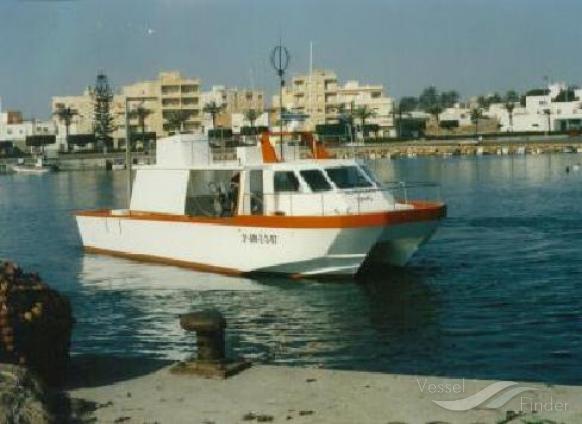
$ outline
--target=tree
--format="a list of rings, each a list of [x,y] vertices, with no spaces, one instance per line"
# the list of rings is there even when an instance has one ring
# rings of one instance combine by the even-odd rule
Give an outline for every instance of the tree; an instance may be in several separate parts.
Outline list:
[[[515,107],[515,102],[506,100],[504,106],[508,114],[509,120],[509,124],[512,132],[513,130],[513,111]]]
[[[544,109],[543,111],[547,118],[547,133],[548,135],[551,131],[551,109],[547,108],[548,109]]]
[[[142,142],[146,151],[145,127],[145,123],[146,119],[152,112],[151,110],[146,108],[142,105],[140,105],[136,108],[130,112],[130,119],[137,119],[139,128],[141,132]]]
[[[440,103],[440,97],[437,89],[433,86],[429,86],[423,90],[418,99],[418,102],[421,109],[428,112],[432,108],[436,105]]]
[[[443,111],[443,108],[438,102],[431,107],[427,110],[428,113],[434,116],[435,120],[436,120],[437,130],[438,132],[438,128],[440,124],[440,115]]]
[[[113,93],[105,74],[100,74],[97,76],[96,85],[93,93],[94,101],[94,115],[93,126],[96,142],[101,146],[107,148],[111,147],[112,141],[111,134],[114,130],[113,125],[113,118],[110,111],[110,106],[113,99]]]
[[[475,139],[477,139],[478,133],[478,128],[479,120],[483,117],[481,108],[473,108],[471,111],[471,122],[474,124],[475,128]]]
[[[58,118],[65,126],[65,142],[68,143],[69,133],[70,128],[72,121],[73,117],[79,113],[72,108],[61,105],[54,113]]]
[[[402,97],[398,105],[398,109],[399,113],[407,113],[417,109],[419,104],[419,100],[417,98],[408,96],[409,97]]]
[[[482,109],[487,109],[489,106],[489,99],[486,97],[482,95],[477,98],[477,103],[479,108]]]
[[[354,117],[360,120],[361,124],[362,137],[365,138],[365,133],[366,121],[374,116],[375,116],[375,112],[367,106],[365,104],[364,106],[358,107],[354,112]]]
[[[440,95],[440,103],[443,108],[447,108],[452,107],[457,103],[458,103],[459,99],[460,96],[458,92],[454,90],[449,90],[451,91],[442,92]]]
[[[251,128],[254,128],[255,127],[255,123],[259,116],[259,112],[255,109],[247,109],[249,110],[245,111],[245,118],[250,122]]]
[[[510,102],[515,103],[520,101],[520,96],[518,92],[514,90],[508,90],[505,95],[505,102]]]
[[[499,93],[496,92],[491,95],[489,95],[487,99],[489,105],[495,103],[501,103],[503,100]]]
[[[221,113],[221,112],[224,108],[224,105],[218,105],[215,101],[211,101],[207,103],[206,103],[203,108],[203,112],[206,113],[210,114],[212,119],[213,129],[216,129],[216,116]]]
[[[184,128],[184,124],[190,119],[191,114],[188,110],[176,109],[178,110],[173,110],[166,112],[164,118],[168,124],[171,129],[178,132],[182,132]]]

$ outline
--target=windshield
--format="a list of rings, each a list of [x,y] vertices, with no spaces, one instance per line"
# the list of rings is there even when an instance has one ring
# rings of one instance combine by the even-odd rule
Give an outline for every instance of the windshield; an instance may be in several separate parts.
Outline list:
[[[372,185],[361,171],[356,166],[341,166],[343,167],[327,168],[326,171],[329,177],[338,188],[342,189],[371,187]]]
[[[362,170],[373,183],[380,187],[381,185],[374,174],[368,167],[364,165],[360,165],[360,166]]]
[[[293,192],[298,191],[299,187],[299,182],[297,178],[293,172],[289,171],[278,171],[274,173],[274,192]]]
[[[312,192],[316,192],[327,191],[331,190],[331,186],[325,177],[322,171],[318,170],[304,170],[300,171],[300,175],[305,181],[311,190]]]

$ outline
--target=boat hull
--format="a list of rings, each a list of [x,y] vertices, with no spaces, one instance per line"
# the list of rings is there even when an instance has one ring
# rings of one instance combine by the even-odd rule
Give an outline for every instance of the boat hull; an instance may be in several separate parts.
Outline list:
[[[26,166],[16,165],[12,167],[12,170],[17,173],[26,174],[37,175],[41,175],[55,171],[54,170],[54,169],[50,167],[44,167]]]
[[[258,220],[234,219],[230,221],[180,219],[164,216],[135,215],[119,216],[106,212],[77,214],[77,221],[84,247],[87,251],[110,254],[140,260],[160,262],[202,270],[232,274],[279,273],[297,276],[322,275],[355,275],[365,261],[369,262],[401,266],[405,265],[417,248],[433,234],[445,212],[444,206],[436,205],[427,213],[412,215],[409,220],[372,217],[365,220],[346,219],[337,221],[343,225],[335,225],[333,219],[311,221],[305,220],[266,219],[259,227]]]

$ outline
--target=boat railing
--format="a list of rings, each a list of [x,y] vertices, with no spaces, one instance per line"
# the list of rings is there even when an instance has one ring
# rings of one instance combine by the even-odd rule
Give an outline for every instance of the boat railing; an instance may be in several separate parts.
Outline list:
[[[237,213],[244,215],[321,216],[327,216],[368,213],[385,210],[390,208],[401,209],[411,208],[412,202],[416,200],[441,202],[440,189],[439,184],[420,182],[406,182],[396,181],[384,183],[381,187],[367,188],[361,188],[349,190],[313,192],[306,193],[298,192],[287,192],[267,193],[261,192],[245,193],[237,200],[236,193],[227,191],[209,194],[189,195],[186,200],[186,214],[193,216],[207,216],[222,217],[231,216]]]
[[[391,206],[397,209],[404,209],[411,206],[411,202],[416,200],[441,202],[440,186],[434,183],[416,182],[409,183],[403,182],[389,182],[378,188],[363,188],[351,190],[317,192],[313,193],[288,192],[268,193],[251,193],[242,195],[242,204],[239,212],[244,215],[279,215],[302,216],[329,216],[345,214],[358,214],[379,211]]]
[[[406,203],[410,200],[420,199],[425,200],[438,201],[442,200],[441,188],[440,184],[429,182],[415,182],[393,181],[386,181],[381,183],[381,189],[390,191],[395,198]]]

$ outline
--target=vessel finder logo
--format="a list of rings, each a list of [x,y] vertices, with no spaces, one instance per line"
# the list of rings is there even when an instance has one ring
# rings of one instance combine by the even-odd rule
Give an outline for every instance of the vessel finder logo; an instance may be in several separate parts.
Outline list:
[[[517,396],[525,392],[540,390],[533,387],[519,385],[519,383],[508,381],[506,382],[496,382],[489,385],[472,395],[456,400],[433,400],[434,403],[443,408],[452,411],[467,411],[478,407],[485,409],[498,409]],[[428,383],[427,379],[422,381],[418,379],[417,380],[421,392],[436,393],[465,393],[465,383],[464,378],[460,384],[444,383],[440,384]]]

